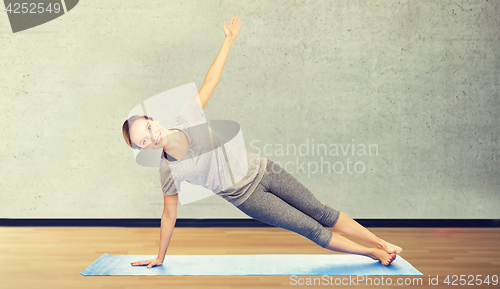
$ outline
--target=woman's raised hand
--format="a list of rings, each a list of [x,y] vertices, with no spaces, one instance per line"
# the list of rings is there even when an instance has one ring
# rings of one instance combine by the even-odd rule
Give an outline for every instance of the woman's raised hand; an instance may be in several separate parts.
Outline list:
[[[229,25],[226,25],[226,21],[224,19],[224,31],[226,38],[230,38],[233,42],[235,40],[239,32],[239,30],[241,26],[241,20],[238,15],[233,15],[233,16],[230,22],[229,21]]]
[[[162,265],[162,263],[164,263],[157,258],[155,259],[148,260],[142,261],[132,262],[131,264],[132,266],[136,266],[147,265],[147,268],[150,268],[156,266]]]

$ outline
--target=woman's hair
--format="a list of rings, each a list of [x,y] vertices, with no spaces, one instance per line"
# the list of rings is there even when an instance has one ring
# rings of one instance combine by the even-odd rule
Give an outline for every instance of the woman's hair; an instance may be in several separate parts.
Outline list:
[[[146,115],[136,115],[129,117],[124,123],[122,127],[123,136],[126,142],[131,148],[141,150],[142,148],[133,143],[130,138],[130,129],[132,125],[136,120],[141,119],[153,120],[153,118]]]

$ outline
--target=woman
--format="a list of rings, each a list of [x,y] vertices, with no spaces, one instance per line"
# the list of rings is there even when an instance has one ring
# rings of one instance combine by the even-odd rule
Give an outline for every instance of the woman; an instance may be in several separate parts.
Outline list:
[[[123,134],[128,146],[137,149],[163,149],[162,164],[160,170],[164,200],[164,209],[161,220],[160,249],[156,259],[133,262],[132,266],[145,265],[149,268],[162,264],[176,223],[178,196],[181,181],[185,181],[203,186],[210,189],[227,200],[250,217],[269,224],[293,231],[306,237],[321,246],[330,250],[367,256],[388,266],[403,249],[379,238],[345,214],[326,205],[315,198],[313,194],[285,170],[271,161],[260,156],[232,146],[225,146],[223,138],[201,123],[203,111],[220,79],[230,48],[238,35],[241,24],[238,15],[234,15],[228,25],[224,22],[225,39],[221,49],[209,70],[202,86],[196,95],[185,105],[171,129],[164,129],[155,118],[144,116],[132,116],[123,125]],[[324,226],[330,227],[339,232],[358,238],[377,246],[373,248],[364,247],[328,230]]]

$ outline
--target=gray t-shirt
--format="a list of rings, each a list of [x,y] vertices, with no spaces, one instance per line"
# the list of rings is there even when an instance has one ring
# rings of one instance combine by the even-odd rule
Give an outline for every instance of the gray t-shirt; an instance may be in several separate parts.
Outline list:
[[[174,122],[171,129],[182,130],[189,140],[189,145],[185,154],[181,159],[173,161],[166,161],[163,153],[160,163],[160,179],[164,196],[177,194],[180,190],[180,184],[184,181],[196,185],[200,185],[225,199],[236,206],[243,203],[255,189],[261,180],[266,169],[267,160],[257,154],[248,151],[242,147],[233,143],[224,137],[224,132],[211,129],[204,121],[204,112],[195,100],[190,99]],[[182,192],[188,194],[190,192]]]

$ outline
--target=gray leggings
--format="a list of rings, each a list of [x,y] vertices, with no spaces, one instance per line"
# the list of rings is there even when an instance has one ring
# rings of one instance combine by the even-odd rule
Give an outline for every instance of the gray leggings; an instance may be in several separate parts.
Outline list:
[[[309,239],[324,248],[329,244],[333,233],[323,226],[332,227],[336,224],[341,211],[336,210],[316,199],[312,193],[294,177],[279,165],[267,159],[267,164],[266,171],[260,183],[250,197],[237,207],[239,209],[249,216],[259,221],[295,232]]]

